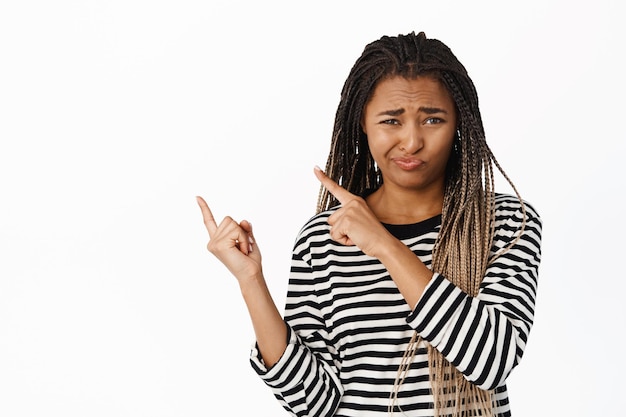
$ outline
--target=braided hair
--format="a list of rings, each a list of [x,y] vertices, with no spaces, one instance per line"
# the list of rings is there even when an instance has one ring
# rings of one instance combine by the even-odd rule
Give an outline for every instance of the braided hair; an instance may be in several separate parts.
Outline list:
[[[494,234],[495,212],[494,165],[512,187],[518,199],[522,200],[516,188],[500,166],[486,143],[476,89],[465,68],[447,46],[439,40],[427,38],[425,33],[411,33],[394,37],[385,36],[367,45],[353,66],[343,88],[336,113],[330,150],[325,169],[328,176],[350,192],[357,195],[379,188],[384,180],[369,150],[367,138],[361,127],[364,110],[376,86],[381,80],[396,76],[412,79],[423,75],[436,79],[446,87],[455,102],[458,118],[458,124],[453,147],[446,171],[441,227],[433,250],[432,270],[443,275],[469,295],[476,296],[488,265],[498,256],[515,243],[521,234],[503,250],[490,256]],[[483,390],[468,381],[435,349],[428,344],[429,369],[436,415],[442,415],[444,409],[451,410],[454,416],[492,415],[492,392]],[[401,382],[408,371],[421,339],[415,333],[405,353],[390,400],[389,412],[393,410]],[[321,212],[339,204],[335,197],[322,185],[318,199],[317,211]]]

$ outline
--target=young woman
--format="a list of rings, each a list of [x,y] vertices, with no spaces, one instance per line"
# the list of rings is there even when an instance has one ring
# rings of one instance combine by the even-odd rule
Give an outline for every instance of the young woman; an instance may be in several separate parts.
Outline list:
[[[386,36],[366,46],[345,83],[336,115],[330,154],[324,171],[313,170],[322,184],[317,214],[304,225],[295,241],[284,319],[272,299],[263,276],[260,253],[250,223],[227,217],[218,225],[204,199],[197,197],[210,238],[208,248],[237,278],[255,330],[257,342],[251,356],[251,365],[293,416],[381,416],[385,415],[428,416],[510,416],[506,378],[522,357],[533,320],[540,252],[541,221],[534,208],[524,202],[512,184],[515,196],[494,192],[493,165],[506,177],[487,145],[474,86],[465,69],[446,45],[421,33],[390,37]]]

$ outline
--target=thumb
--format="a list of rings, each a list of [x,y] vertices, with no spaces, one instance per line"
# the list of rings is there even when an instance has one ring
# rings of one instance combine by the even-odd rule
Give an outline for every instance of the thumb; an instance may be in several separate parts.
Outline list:
[[[246,233],[248,237],[248,256],[260,257],[260,253],[254,235],[252,225],[248,220],[244,220],[240,222],[240,226]]]

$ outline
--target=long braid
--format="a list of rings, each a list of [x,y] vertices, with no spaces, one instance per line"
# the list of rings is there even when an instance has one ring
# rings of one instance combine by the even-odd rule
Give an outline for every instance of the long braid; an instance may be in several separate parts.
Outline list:
[[[423,75],[437,78],[444,84],[454,99],[457,108],[459,124],[453,152],[447,168],[441,228],[433,250],[432,270],[441,273],[470,296],[476,296],[489,263],[515,243],[522,233],[525,221],[515,240],[502,250],[490,257],[494,234],[495,214],[494,165],[511,185],[520,201],[522,197],[498,163],[487,144],[480,114],[476,89],[466,70],[446,45],[435,39],[428,39],[423,32],[393,37],[385,36],[367,45],[355,63],[344,85],[335,118],[330,152],[326,165],[326,174],[353,194],[363,195],[365,191],[377,189],[384,182],[370,153],[367,138],[361,127],[364,109],[378,82],[386,77],[402,76],[408,79]],[[469,382],[438,351],[428,344],[428,354],[435,413],[438,417],[446,409],[454,410],[452,416],[463,417],[473,415],[492,416],[492,393],[481,389]],[[399,369],[390,403],[389,410],[392,414],[399,391],[422,338],[414,337],[410,341]],[[322,185],[319,193],[317,211],[320,212],[340,204]]]

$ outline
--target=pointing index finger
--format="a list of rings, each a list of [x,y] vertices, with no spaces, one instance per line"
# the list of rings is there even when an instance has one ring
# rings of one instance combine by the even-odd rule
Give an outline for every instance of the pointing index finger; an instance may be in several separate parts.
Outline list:
[[[342,187],[330,178],[317,166],[315,166],[314,171],[315,175],[322,184],[341,204],[345,204],[356,197],[351,193]]]
[[[212,237],[218,227],[217,224],[209,207],[205,200],[201,197],[197,195],[196,199],[202,213],[204,223],[206,227],[210,237]]]

